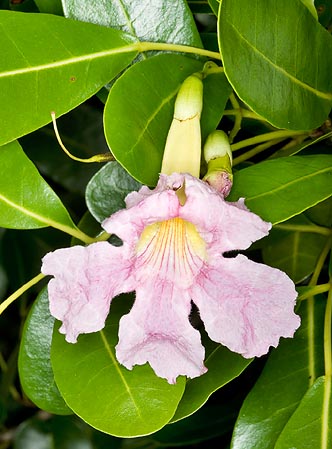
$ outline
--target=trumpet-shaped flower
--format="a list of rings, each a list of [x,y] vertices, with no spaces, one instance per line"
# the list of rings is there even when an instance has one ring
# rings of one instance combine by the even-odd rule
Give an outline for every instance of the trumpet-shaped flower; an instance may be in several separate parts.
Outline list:
[[[292,337],[301,320],[293,311],[296,295],[293,282],[280,270],[251,261],[243,255],[224,257],[225,252],[246,249],[255,241],[267,235],[271,225],[247,209],[243,200],[233,203],[224,201],[224,197],[206,183],[186,174],[174,174],[170,176],[162,175],[154,191],[142,186],[140,191],[129,194],[126,199],[127,207],[104,221],[103,226],[107,232],[115,234],[123,240],[123,246],[116,247],[107,242],[98,242],[86,247],[79,246],[57,250],[46,255],[43,260],[42,273],[55,276],[49,283],[50,310],[53,316],[62,321],[61,332],[65,334],[68,342],[76,342],[78,334],[98,331],[104,327],[112,298],[122,292],[136,291],[136,298],[131,311],[120,319],[119,341],[116,347],[116,356],[119,362],[129,369],[136,365],[149,363],[157,375],[173,383],[180,374],[193,378],[205,373],[204,352],[199,332],[190,324],[191,300],[197,305],[206,330],[211,339],[248,358],[265,354],[271,345],[277,347],[280,337]],[[180,199],[182,194],[185,190],[185,202]]]

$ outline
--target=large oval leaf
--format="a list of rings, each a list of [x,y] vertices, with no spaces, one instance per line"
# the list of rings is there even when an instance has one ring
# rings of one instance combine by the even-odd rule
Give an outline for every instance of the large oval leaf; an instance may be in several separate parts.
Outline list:
[[[185,383],[184,378],[179,378],[175,385],[168,384],[166,380],[157,377],[148,365],[134,367],[132,371],[127,370],[116,361],[114,349],[117,342],[117,331],[119,318],[131,303],[125,295],[112,301],[110,316],[105,327],[101,332],[80,336],[78,343],[74,344],[67,343],[55,327],[51,353],[52,364],[56,382],[60,391],[69,407],[86,422],[101,431],[120,437],[130,437],[150,434],[162,428],[172,417],[182,396]]]
[[[105,26],[119,29],[129,34],[134,38],[139,40],[150,41],[175,43],[194,46],[201,47],[201,41],[194,21],[187,4],[184,0],[153,0],[141,0],[137,1],[129,0],[121,0],[121,2],[93,0],[62,0],[65,16],[71,18],[85,22],[90,22]]]
[[[300,213],[332,195],[331,177],[332,173],[332,155],[296,156],[266,161],[236,172],[234,176],[234,184],[229,199],[233,201],[241,197],[246,198],[245,202],[249,209],[261,216],[265,220],[275,224],[286,220]]]
[[[50,352],[54,323],[55,319],[50,315],[47,290],[44,288],[39,295],[33,305],[24,326],[20,348],[18,365],[20,380],[24,391],[27,395],[38,407],[51,413],[60,414],[71,414],[72,412],[67,406],[61,396],[55,383],[50,358]]]
[[[8,228],[25,229],[39,228],[50,226],[65,230],[69,228],[76,229],[67,211],[57,196],[49,186],[39,174],[36,168],[33,164],[27,157],[18,143],[14,141],[0,148],[0,164],[1,168],[0,187],[0,226]]]
[[[147,185],[154,185],[158,178],[166,139],[173,115],[173,110],[176,94],[181,84],[187,76],[203,69],[203,63],[199,61],[180,55],[162,54],[136,64],[132,67],[114,83],[109,95],[105,108],[104,122],[106,139],[115,157],[134,178]],[[231,89],[223,73],[207,76],[204,82],[204,101],[201,121],[203,141],[208,133],[215,129],[221,117]]]
[[[51,121],[50,111],[55,111],[57,116],[64,114],[94,94],[130,63],[137,53],[132,45],[133,39],[120,31],[50,15],[17,13],[17,12],[0,11],[0,23],[2,31],[0,35],[0,45],[2,52],[0,63],[0,144],[6,143],[34,130]]]
[[[317,21],[305,5],[299,0],[257,0],[253,1],[241,0],[223,0],[219,10],[219,43],[226,75],[240,98],[253,110],[277,127],[292,129],[311,129],[320,125],[328,116],[332,103],[332,79],[330,75],[332,64],[332,37]]]
[[[241,409],[233,434],[232,449],[274,449],[277,439],[303,397],[316,378],[322,374],[324,368],[323,363],[323,329],[325,305],[325,299],[317,297],[313,300],[304,301],[301,305],[300,312],[302,323],[294,338],[281,341],[279,347],[273,350],[258,381],[247,397]],[[306,446],[298,446],[294,444],[286,448],[295,447],[301,448]]]

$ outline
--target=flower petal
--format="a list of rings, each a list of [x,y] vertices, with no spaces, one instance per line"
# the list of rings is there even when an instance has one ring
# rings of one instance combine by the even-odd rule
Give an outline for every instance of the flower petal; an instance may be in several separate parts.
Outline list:
[[[104,327],[110,304],[112,298],[120,293],[134,290],[135,286],[130,277],[132,264],[125,247],[115,247],[106,242],[99,242],[86,247],[80,246],[64,249],[60,249],[47,254],[43,259],[42,270],[43,274],[55,276],[48,284],[50,311],[53,316],[63,322],[59,332],[66,334],[67,342],[76,343],[78,334],[98,331]]]
[[[267,235],[272,225],[265,222],[257,215],[249,211],[244,204],[243,198],[234,203],[225,201],[222,195],[206,183],[195,178],[189,175],[185,175],[185,191],[187,199],[186,202],[179,212],[179,216],[184,219],[193,223],[206,242],[210,244],[211,248],[216,255],[227,251],[235,250],[246,249],[255,241]]]
[[[155,286],[148,285],[136,289],[136,300],[130,313],[121,318],[119,332],[119,342],[116,348],[116,355],[119,362],[129,369],[132,369],[133,365],[142,365],[148,362],[159,377],[166,378],[169,383],[175,383],[177,376],[185,375],[191,378],[202,375],[206,370],[203,364],[204,356],[204,348],[201,343],[200,333],[190,325],[188,318],[191,308],[190,298],[186,292],[175,288],[172,284],[155,280]]]
[[[215,341],[223,344],[233,351],[237,352],[248,358],[255,356],[260,356],[268,352],[270,346],[277,347],[280,337],[292,337],[295,331],[299,327],[300,319],[293,311],[297,294],[293,283],[286,274],[277,269],[250,261],[244,255],[240,255],[235,258],[229,259],[221,258],[198,277],[197,283],[192,290],[192,299],[200,309],[200,314],[210,338]]]

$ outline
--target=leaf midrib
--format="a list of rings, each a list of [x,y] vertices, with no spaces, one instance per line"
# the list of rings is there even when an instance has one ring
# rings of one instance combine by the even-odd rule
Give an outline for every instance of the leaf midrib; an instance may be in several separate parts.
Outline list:
[[[307,175],[301,176],[301,178],[297,178],[284,184],[282,184],[272,190],[265,191],[261,193],[254,196],[248,196],[246,199],[247,203],[255,199],[267,196],[267,197],[274,194],[279,191],[287,188],[295,184],[319,175],[331,171],[332,174],[332,170],[331,166],[322,169],[314,172]]]
[[[120,367],[119,369],[118,363],[113,354],[111,349],[104,332],[101,329],[100,334],[102,341],[116,371],[122,382],[136,410],[138,415],[142,422],[145,422],[141,414],[140,409],[135,400],[132,394],[130,387],[121,371]]]
[[[5,195],[0,194],[0,202],[2,201],[18,211],[23,213],[25,215],[32,218],[41,223],[41,225],[49,226],[54,227],[58,229],[64,230],[66,233],[65,229],[75,229],[75,225],[71,228],[68,226],[44,216],[38,214],[12,201],[4,196]]]
[[[80,56],[64,59],[55,62],[33,66],[20,68],[12,70],[5,71],[0,73],[0,78],[3,78],[11,76],[20,75],[28,73],[38,72],[44,70],[55,68],[60,68],[60,67],[81,62],[90,61],[95,59],[102,58],[115,54],[128,53],[137,51],[136,44],[128,44],[128,45],[115,48],[94,53],[85,54]]]
[[[281,67],[277,65],[270,59],[266,56],[256,47],[250,42],[246,39],[244,35],[240,33],[240,31],[236,28],[234,24],[226,20],[229,25],[244,43],[263,59],[267,62],[277,71],[283,74],[293,82],[298,85],[305,90],[306,90],[323,99],[331,101],[332,99],[332,93],[324,92],[314,88],[306,83],[300,80],[291,74]]]

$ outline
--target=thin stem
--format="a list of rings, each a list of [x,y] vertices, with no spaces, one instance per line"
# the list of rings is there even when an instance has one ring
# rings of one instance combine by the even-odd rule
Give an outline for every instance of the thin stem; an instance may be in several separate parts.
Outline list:
[[[285,139],[282,139],[284,138],[272,140],[256,146],[252,149],[233,159],[233,165],[234,166],[249,159],[254,156],[271,147],[279,143]]]
[[[331,286],[329,283],[325,283],[327,284],[320,284],[313,287],[310,290],[299,295],[298,300],[301,301],[311,297],[315,296],[319,294],[324,293],[329,291]]]
[[[215,52],[207,50],[200,48],[183,45],[163,43],[151,42],[137,42],[132,45],[140,52],[153,51],[170,51],[186,53],[195,54],[208,57],[214,59],[221,60],[220,52]]]
[[[232,129],[229,134],[229,142],[232,143],[234,139],[240,130],[241,129],[242,117],[242,109],[233,92],[232,92],[229,98],[233,107],[236,112],[234,125]]]
[[[61,148],[65,153],[69,157],[73,160],[80,162],[85,163],[104,162],[114,160],[114,156],[109,153],[99,154],[86,159],[80,158],[73,155],[72,155],[62,142],[57,126],[55,116],[55,112],[53,111],[52,110],[51,115],[53,124],[54,132],[56,136],[58,142]]]
[[[241,108],[241,113],[242,117],[247,118],[249,118],[257,120],[266,122],[266,120],[265,119],[254,112],[246,109],[245,108]],[[224,110],[223,116],[224,115],[231,115],[229,116],[236,115],[238,113],[236,109],[230,109],[228,110]]]
[[[22,286],[11,295],[4,301],[0,304],[0,316],[8,306],[18,298],[26,291],[45,277],[44,273],[40,273]]]
[[[65,225],[62,225],[57,222],[51,221],[53,220],[47,220],[49,221],[45,222],[47,225],[57,229],[70,235],[87,244],[91,244],[95,242],[96,241],[95,239],[90,237],[80,230],[79,229],[75,229]]]
[[[281,130],[271,132],[262,134],[239,142],[231,145],[232,151],[235,151],[245,147],[250,146],[268,141],[283,138],[283,139],[290,138],[296,136],[302,135],[306,135],[306,136],[310,134],[310,132],[299,131]]]
[[[310,286],[314,285],[318,285],[317,284],[318,279],[323,267],[326,258],[330,250],[331,246],[332,239],[330,238],[329,238],[326,243],[318,259],[314,272],[310,281],[308,285]]]
[[[95,239],[94,237],[94,242],[97,242],[106,241],[110,238],[112,234],[110,234],[105,231],[101,232]]]
[[[308,344],[309,378],[309,386],[312,386],[316,379],[315,360],[314,340],[315,336],[314,313],[314,295],[311,295],[307,301],[308,330]],[[329,238],[326,243],[318,259],[314,272],[308,286],[317,286],[317,282],[320,274],[322,270],[325,260],[330,250],[331,244],[331,238]]]
[[[273,227],[276,229],[288,231],[304,232],[311,233],[315,233],[326,236],[328,237],[332,235],[332,229],[323,227],[316,225],[300,225],[282,224],[278,224]]]
[[[324,354],[325,374],[328,378],[332,376],[332,346],[331,341],[332,319],[332,286],[331,284],[329,292],[326,306],[324,324]]]

